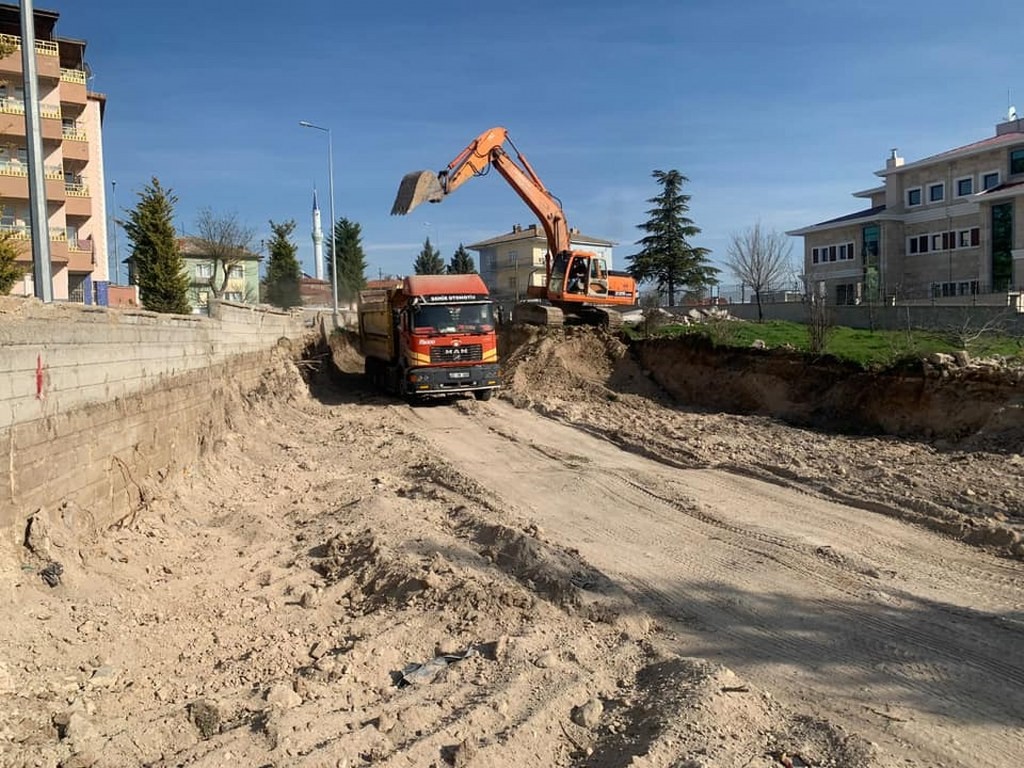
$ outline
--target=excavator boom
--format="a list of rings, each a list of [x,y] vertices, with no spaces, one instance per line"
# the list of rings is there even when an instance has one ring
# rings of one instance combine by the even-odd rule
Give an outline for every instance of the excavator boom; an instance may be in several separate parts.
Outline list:
[[[528,311],[524,318],[544,325],[560,324],[563,310],[588,323],[608,324],[614,321],[611,307],[635,303],[636,283],[623,273],[608,273],[604,259],[593,253],[573,250],[569,228],[560,203],[547,189],[528,161],[510,140],[505,128],[494,127],[479,135],[440,172],[420,171],[406,174],[401,183],[391,212],[393,216],[407,214],[423,202],[440,202],[471,178],[484,174],[493,166],[539,219],[544,230],[548,247],[544,285],[529,285],[528,294],[532,299],[550,302],[550,306],[533,302],[522,308]],[[506,142],[515,152],[515,160],[504,149]]]

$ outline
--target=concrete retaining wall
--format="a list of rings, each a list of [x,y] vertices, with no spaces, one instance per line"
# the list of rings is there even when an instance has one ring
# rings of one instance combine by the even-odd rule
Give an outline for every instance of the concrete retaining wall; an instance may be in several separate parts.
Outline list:
[[[307,330],[299,316],[222,303],[212,309],[213,317],[169,316],[145,312],[8,302],[0,306],[0,461],[9,472],[0,487],[0,531],[17,536],[25,519],[38,507],[52,508],[70,501],[100,527],[110,524],[144,503],[147,483],[174,467],[187,466],[206,450],[230,421],[232,409],[239,408],[239,395],[257,388],[280,355],[280,339],[300,340]]]

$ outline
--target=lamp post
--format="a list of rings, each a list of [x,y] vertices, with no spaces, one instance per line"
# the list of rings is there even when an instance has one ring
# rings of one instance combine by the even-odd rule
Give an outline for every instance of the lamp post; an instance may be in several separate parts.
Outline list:
[[[118,257],[118,244],[117,221],[116,180],[112,180],[112,214],[111,218],[112,222],[113,248],[113,269],[114,285],[120,285],[120,265]]]
[[[337,282],[337,270],[338,262],[337,258],[335,234],[336,225],[334,195],[333,162],[333,145],[331,129],[320,126],[307,121],[300,121],[299,126],[319,130],[327,134],[328,142],[329,188],[331,219],[331,262],[333,324],[335,329],[340,328],[339,317]]]

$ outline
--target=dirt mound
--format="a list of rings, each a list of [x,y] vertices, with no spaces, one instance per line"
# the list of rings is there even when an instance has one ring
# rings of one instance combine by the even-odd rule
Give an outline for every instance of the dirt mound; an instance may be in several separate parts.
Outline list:
[[[329,344],[332,361],[337,370],[344,374],[356,375],[364,373],[364,359],[359,349],[358,333],[342,329],[330,335]]]
[[[502,378],[505,397],[520,406],[543,401],[576,401],[613,399],[625,393],[660,398],[662,393],[644,374],[629,354],[629,347],[613,334],[585,327],[572,327],[553,329],[516,326],[505,332],[503,346],[506,350],[502,362]]]

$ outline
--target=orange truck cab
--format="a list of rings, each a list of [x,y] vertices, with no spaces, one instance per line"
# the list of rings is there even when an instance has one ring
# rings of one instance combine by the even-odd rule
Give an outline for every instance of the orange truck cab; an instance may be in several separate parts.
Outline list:
[[[365,361],[365,375],[381,389],[412,399],[472,392],[479,400],[488,400],[499,386],[496,325],[494,306],[485,284],[478,274],[466,275],[423,275],[407,277],[390,287],[363,291],[360,295],[358,313],[360,342]]]

